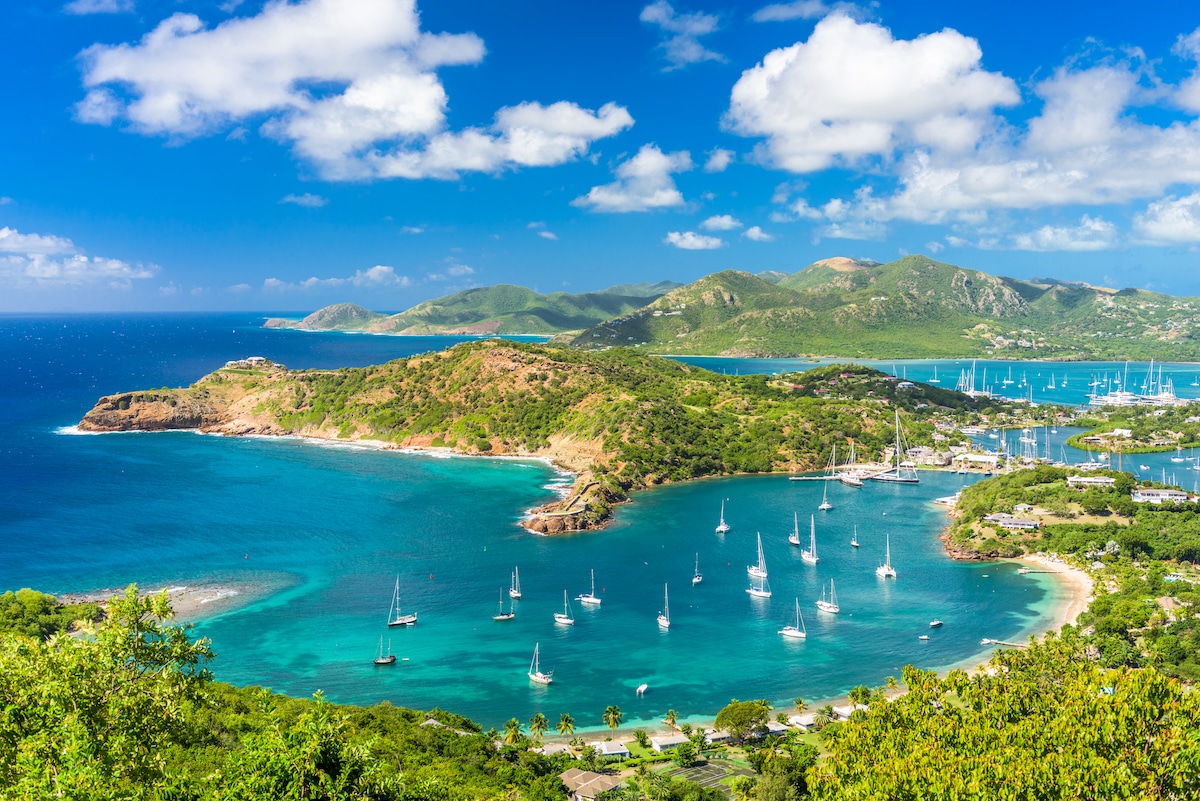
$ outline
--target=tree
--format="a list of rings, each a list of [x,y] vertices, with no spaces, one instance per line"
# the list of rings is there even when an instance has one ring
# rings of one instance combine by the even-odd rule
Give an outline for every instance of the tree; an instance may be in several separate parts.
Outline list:
[[[834,718],[835,713],[832,704],[827,704],[817,709],[814,715],[814,725],[819,730],[830,723]]]
[[[802,697],[797,697],[794,702],[794,705],[798,714],[803,713],[807,708],[807,704],[806,700]]]
[[[515,745],[520,742],[523,735],[521,723],[514,717],[509,720],[505,725],[504,730],[504,735],[503,739],[506,744],[511,745]]]
[[[623,718],[623,714],[617,705],[609,705],[603,713],[602,718],[605,724],[612,730],[618,729]]]
[[[678,715],[674,709],[669,709],[664,717],[664,721],[669,727],[674,728],[676,727],[678,720]]]
[[[581,750],[579,756],[580,763],[585,770],[596,770],[600,765],[600,753],[594,746],[586,745]]]
[[[566,736],[572,734],[575,728],[574,719],[569,713],[562,713],[559,721],[556,725],[556,731],[561,735]]]
[[[647,733],[644,729],[639,728],[634,731],[634,738],[642,748],[650,748],[650,739]]]
[[[754,794],[757,783],[755,778],[747,776],[738,776],[733,781],[731,785],[732,795],[733,801],[751,801]]]
[[[697,752],[695,745],[690,741],[685,741],[676,747],[673,759],[676,765],[685,768],[691,767],[695,763]]]
[[[715,726],[719,729],[726,731],[736,740],[743,741],[748,734],[765,728],[768,721],[769,709],[759,701],[748,701],[742,702],[735,699],[719,712],[715,720]]]
[[[540,740],[542,736],[549,728],[549,721],[540,711],[531,718],[529,725],[530,733],[535,740]]]
[[[848,698],[853,705],[857,705],[866,704],[870,698],[870,689],[864,685],[857,685],[850,690],[848,694]]]

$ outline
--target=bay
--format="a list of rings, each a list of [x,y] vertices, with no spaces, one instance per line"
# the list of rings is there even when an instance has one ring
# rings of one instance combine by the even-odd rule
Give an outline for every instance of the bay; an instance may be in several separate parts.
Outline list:
[[[534,537],[516,525],[527,508],[547,501],[565,479],[542,462],[434,457],[277,439],[231,439],[178,432],[92,436],[65,434],[100,393],[190,382],[230,359],[260,354],[295,367],[355,366],[449,346],[461,339],[356,336],[262,330],[261,315],[62,316],[0,318],[0,448],[6,468],[0,502],[0,589],[32,586],[49,592],[82,591],[137,582],[147,586],[212,582],[243,589],[245,602],[197,624],[220,654],[213,667],[218,678],[307,696],[320,688],[337,701],[449,708],[496,727],[512,716],[572,714],[583,727],[600,727],[604,706],[618,703],[632,722],[655,720],[671,707],[685,716],[709,717],[732,697],[821,698],[840,694],[857,683],[878,684],[909,662],[934,669],[981,658],[980,637],[1015,640],[1046,625],[1064,590],[1047,575],[1018,576],[1011,564],[956,564],[945,557],[935,536],[946,520],[930,498],[950,494],[972,478],[931,474],[916,487],[831,485],[832,512],[816,513],[822,485],[771,475],[705,480],[639,493],[606,531],[562,538]],[[566,630],[551,621],[565,589],[572,598],[587,589],[592,568],[604,603],[597,611],[574,605],[578,625]],[[757,602],[744,592],[757,532],[762,532],[774,596]],[[796,513],[805,534],[809,515],[817,513],[819,566],[804,566],[786,539]],[[520,565],[524,594],[511,623],[490,620],[514,565]],[[383,623],[397,574],[405,607],[421,615],[415,628],[388,630]],[[776,631],[790,621],[798,597],[811,634],[805,643],[785,642]],[[550,687],[533,686],[525,676],[535,642],[556,679]],[[843,613],[819,615],[813,603],[829,579],[836,580]],[[382,636],[405,661],[380,669],[370,662]],[[673,627],[664,633],[655,625],[665,582],[670,588]],[[897,581],[874,577],[889,532]],[[719,538],[713,531],[724,498],[733,532]],[[704,582],[694,588],[690,581],[697,553]],[[932,616],[947,621],[943,630],[928,630]],[[847,544],[856,523],[861,549]],[[633,693],[641,682],[651,686],[644,698]]]

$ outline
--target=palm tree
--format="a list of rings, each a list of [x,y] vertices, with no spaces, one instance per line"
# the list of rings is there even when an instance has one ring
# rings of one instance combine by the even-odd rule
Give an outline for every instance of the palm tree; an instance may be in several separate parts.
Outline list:
[[[794,705],[798,714],[803,712],[808,707],[806,700],[802,697],[797,697],[794,702]]]
[[[757,783],[753,777],[745,776],[738,776],[733,781],[731,787],[734,801],[749,801],[754,795],[755,788]]]
[[[540,739],[543,734],[549,729],[549,721],[540,711],[529,721],[530,731],[534,739]]]
[[[892,691],[898,688],[898,683],[895,677],[890,675],[886,677],[885,686],[888,691]]]
[[[858,705],[867,703],[870,697],[870,689],[864,685],[859,685],[852,688],[847,695],[852,704]]]
[[[618,728],[623,718],[623,714],[619,708],[614,705],[609,705],[603,713],[602,718],[605,723],[609,728],[614,730]]]
[[[664,721],[670,728],[675,728],[678,721],[678,715],[674,709],[669,709],[665,716]]]
[[[504,742],[509,745],[514,745],[518,743],[522,736],[522,729],[521,724],[516,718],[512,718],[505,724],[504,731]]]
[[[568,713],[562,713],[560,719],[555,728],[560,735],[566,736],[572,734],[575,728],[573,717]]]
[[[819,708],[814,715],[814,725],[819,729],[825,726],[833,720],[834,712],[832,705],[828,704]]]

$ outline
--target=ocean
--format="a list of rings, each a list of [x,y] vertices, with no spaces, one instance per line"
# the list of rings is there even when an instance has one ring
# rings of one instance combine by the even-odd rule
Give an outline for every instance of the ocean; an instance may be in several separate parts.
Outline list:
[[[601,728],[605,706],[620,705],[629,725],[652,724],[671,708],[683,718],[708,719],[732,698],[819,699],[840,695],[856,684],[880,685],[907,664],[936,669],[986,657],[979,639],[1018,640],[1045,626],[1067,591],[1049,575],[1017,575],[1014,564],[953,563],[936,540],[946,516],[930,499],[952,493],[974,477],[926,474],[918,486],[828,487],[832,511],[818,512],[823,484],[767,475],[710,479],[639,493],[604,531],[554,538],[535,537],[517,525],[526,509],[548,501],[570,480],[542,462],[488,458],[452,458],[271,438],[227,438],[186,433],[79,435],[71,427],[101,394],[189,383],[231,359],[259,354],[296,368],[356,366],[450,346],[462,338],[373,336],[264,330],[264,313],[130,316],[0,316],[0,450],[5,468],[0,501],[0,590],[28,586],[48,592],[82,592],[137,582],[144,587],[210,584],[242,592],[224,611],[198,619],[196,633],[213,640],[216,677],[304,696],[322,689],[333,701],[445,708],[498,728],[509,718],[571,713],[582,728]],[[743,591],[761,532],[773,597],[754,600]],[[815,518],[820,563],[806,566],[786,540],[797,517],[803,539]],[[509,582],[518,566],[524,595],[511,622],[491,620]],[[412,629],[387,629],[385,620],[397,578],[403,607],[421,618]],[[525,676],[535,645],[555,680],[549,687],[535,685]],[[821,614],[813,604],[829,581],[836,581],[840,615]],[[776,632],[794,620],[798,598],[809,639],[789,642]],[[573,599],[588,589],[592,569],[603,606],[587,609]],[[888,534],[897,580],[876,578]],[[565,591],[571,599],[576,626],[554,625]],[[372,664],[381,640],[401,659],[391,668]],[[723,499],[732,531],[720,537],[714,532]],[[666,584],[673,626],[657,627]],[[732,360],[716,369],[749,371],[747,360]],[[690,582],[697,559],[703,582]],[[856,526],[860,549],[848,545]]]

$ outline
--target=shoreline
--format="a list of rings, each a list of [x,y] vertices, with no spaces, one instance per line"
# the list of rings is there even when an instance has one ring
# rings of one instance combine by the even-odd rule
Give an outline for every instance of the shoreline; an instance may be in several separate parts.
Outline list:
[[[177,582],[153,588],[138,586],[139,598],[154,595],[165,591],[171,603],[173,614],[168,623],[172,625],[188,624],[236,610],[272,593],[272,589],[260,582],[210,581],[200,581],[191,583]],[[123,595],[125,587],[78,592],[63,592],[55,595],[58,601],[65,604],[90,602],[105,605],[112,597]]]

